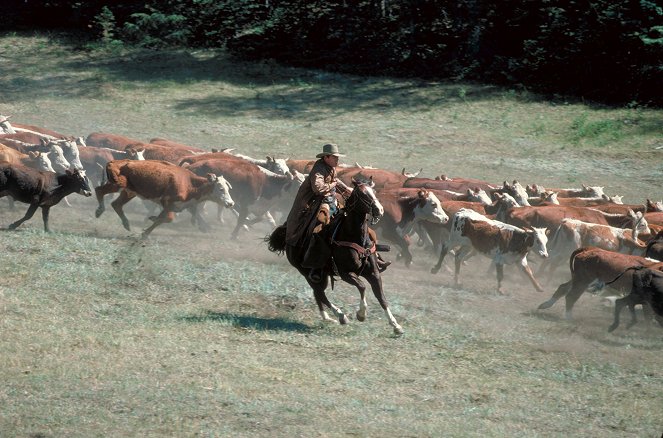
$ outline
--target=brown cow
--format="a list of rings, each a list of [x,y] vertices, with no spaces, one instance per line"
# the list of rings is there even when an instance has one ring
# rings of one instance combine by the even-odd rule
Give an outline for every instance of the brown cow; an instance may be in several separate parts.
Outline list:
[[[632,227],[634,222],[635,214],[631,211],[627,214],[617,214],[605,213],[598,210],[586,207],[577,207],[552,205],[550,206],[534,206],[514,207],[500,210],[495,219],[521,227],[544,227],[550,229],[556,229],[564,218],[571,218],[587,222],[613,226],[618,227]]]
[[[566,260],[573,251],[581,247],[592,246],[621,253],[643,255],[646,246],[638,240],[638,234],[650,232],[647,222],[641,213],[636,213],[633,229],[627,229],[585,222],[569,218],[564,218],[547,245],[551,256],[541,264],[538,272],[539,276],[548,268],[551,275],[560,264],[562,260]]]
[[[444,224],[449,221],[449,217],[441,207],[439,199],[433,192],[422,189],[385,189],[375,192],[384,209],[383,219],[375,225],[376,230],[381,231],[381,237],[398,245],[406,266],[410,266],[412,262],[412,255],[408,248],[410,243],[409,234],[416,223],[423,221],[439,224]]]
[[[561,189],[562,188],[545,189],[542,185],[533,184],[525,186],[526,191],[530,197],[539,197],[546,192],[555,192],[559,198],[572,197],[595,198],[602,198],[604,195],[604,187],[596,186],[587,186],[582,183],[582,188],[575,188]]]
[[[260,220],[267,212],[280,204],[290,207],[300,183],[292,174],[284,175],[278,175],[250,162],[235,159],[217,159],[200,161],[186,167],[194,173],[199,175],[208,173],[223,174],[233,187],[233,196],[237,204],[238,217],[236,225],[232,233],[232,238],[236,239],[240,230],[245,225],[254,223]],[[257,218],[253,221],[248,221],[249,213],[254,213]]]
[[[48,223],[50,208],[58,203],[66,196],[73,193],[77,193],[86,196],[92,196],[89,182],[83,170],[67,170],[62,176],[52,172],[40,171],[18,164],[11,164],[7,162],[0,162],[0,197],[10,196],[17,201],[30,204],[24,217],[9,225],[8,229],[15,229],[33,216],[37,209],[41,206],[45,232],[50,232]]]
[[[447,241],[443,243],[438,263],[431,269],[431,273],[438,273],[444,258],[450,249],[455,249],[455,270],[454,281],[455,285],[459,286],[459,275],[461,263],[469,254],[475,250],[491,258],[496,267],[497,275],[497,292],[502,294],[501,285],[503,278],[503,265],[517,263],[533,284],[537,291],[543,291],[542,287],[534,277],[527,262],[527,256],[530,250],[534,250],[542,257],[546,258],[548,255],[546,247],[547,239],[546,230],[542,228],[536,228],[525,230],[514,226],[491,220],[472,210],[461,209],[453,216],[450,235]]]
[[[89,146],[96,147],[101,147],[124,151],[126,147],[131,144],[141,143],[141,140],[136,139],[119,135],[99,132],[90,133],[84,142]]]
[[[37,170],[54,172],[51,162],[47,154],[42,152],[29,152],[28,154],[24,154],[14,149],[1,144],[0,145],[0,161],[5,161],[11,164],[20,164]]]
[[[209,151],[200,148],[180,143],[176,142],[163,138],[158,137],[150,139],[149,144],[157,144],[163,146],[172,147],[174,148],[187,150],[198,153],[205,153]]]
[[[658,270],[663,270],[663,263],[639,256],[623,254],[595,247],[583,247],[574,251],[570,257],[569,262],[572,278],[559,286],[550,299],[539,305],[538,309],[548,309],[561,298],[565,296],[566,306],[565,315],[566,319],[572,319],[572,310],[575,303],[579,298],[592,283],[601,285],[613,279],[628,268],[634,266],[643,266]],[[614,289],[623,292],[630,290],[632,282],[631,274],[627,273],[610,286]]]
[[[498,188],[498,187],[488,182],[475,179],[454,178],[445,180],[438,179],[411,177],[404,180],[402,184],[403,187],[411,187],[431,189],[442,190],[449,190],[457,192],[464,192],[469,189],[474,189],[479,188],[484,190],[489,193]]]
[[[178,165],[183,157],[189,156],[193,154],[193,151],[185,149],[174,148],[174,147],[145,143],[135,143],[127,146],[124,150],[132,155],[143,151],[143,155],[146,160],[166,161]]]
[[[103,199],[106,194],[120,191],[120,195],[111,204],[120,218],[125,229],[130,230],[129,222],[121,207],[136,196],[159,203],[164,208],[158,216],[149,218],[155,222],[143,232],[143,238],[147,237],[156,227],[162,223],[172,222],[176,212],[189,209],[202,230],[206,230],[206,225],[196,208],[199,203],[210,200],[232,208],[234,204],[229,192],[231,187],[223,176],[218,176],[211,174],[201,177],[186,169],[168,162],[148,160],[143,161],[127,160],[110,161],[106,166],[106,174],[109,180],[95,189],[96,194],[99,205],[96,211],[97,218],[106,210]]]
[[[134,151],[128,152],[102,147],[89,147],[79,149],[79,158],[91,181],[94,183],[102,184],[103,176],[105,169],[107,163],[114,160],[128,159],[129,160],[144,160],[143,151]]]

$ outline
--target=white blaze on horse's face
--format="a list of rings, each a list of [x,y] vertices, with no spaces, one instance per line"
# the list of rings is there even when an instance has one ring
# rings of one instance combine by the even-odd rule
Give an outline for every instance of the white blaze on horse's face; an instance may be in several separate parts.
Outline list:
[[[384,208],[378,199],[372,187],[366,184],[364,187],[364,192],[371,197],[372,201],[372,208],[373,224],[377,223],[384,214]]]

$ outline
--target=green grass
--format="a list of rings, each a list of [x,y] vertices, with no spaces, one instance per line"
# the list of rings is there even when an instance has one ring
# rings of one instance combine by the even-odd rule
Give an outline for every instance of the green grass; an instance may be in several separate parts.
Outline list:
[[[174,224],[160,226],[145,243],[138,239],[145,214],[137,200],[127,212],[134,231],[127,233],[112,210],[95,220],[95,201],[73,196],[73,209],[59,204],[51,212],[51,234],[44,234],[39,214],[14,232],[0,231],[0,436],[139,436],[524,436],[659,436],[663,430],[663,373],[660,367],[661,329],[641,324],[607,334],[612,314],[590,295],[579,299],[573,323],[561,319],[562,303],[543,313],[533,310],[553,292],[561,278],[547,285],[545,294],[537,294],[511,269],[506,269],[506,298],[494,295],[495,278],[481,258],[463,268],[464,288],[453,290],[451,274],[430,275],[431,254],[414,247],[415,263],[409,270],[395,262],[384,275],[386,295],[406,335],[395,337],[370,293],[368,320],[343,326],[322,323],[307,285],[283,258],[267,252],[261,239],[270,229],[259,225],[239,241],[228,240],[233,224],[214,224],[211,234],[200,234],[182,214]],[[632,202],[661,198],[663,182],[656,147],[661,146],[661,109],[607,108],[560,100],[550,101],[526,92],[492,86],[346,76],[285,67],[266,62],[255,64],[233,61],[220,52],[146,51],[123,48],[89,51],[81,43],[56,35],[0,35],[0,54],[13,54],[0,79],[0,114],[11,114],[13,121],[41,125],[75,136],[104,131],[145,139],[159,136],[206,148],[232,146],[249,155],[312,157],[324,142],[335,141],[348,155],[347,160],[393,169],[424,170],[424,174],[479,177],[499,183],[507,178],[553,186],[596,183]],[[339,282],[329,296],[351,316],[358,306],[358,292]],[[0,199],[0,225],[5,226],[24,213],[24,204],[11,212]]]

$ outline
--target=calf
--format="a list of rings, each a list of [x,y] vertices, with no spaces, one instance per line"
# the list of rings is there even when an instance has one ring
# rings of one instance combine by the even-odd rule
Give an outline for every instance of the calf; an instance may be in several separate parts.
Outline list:
[[[550,299],[539,305],[537,309],[548,309],[561,298],[565,297],[566,307],[565,315],[566,319],[572,319],[572,310],[575,303],[590,285],[597,284],[601,286],[631,266],[642,266],[658,270],[663,270],[663,263],[655,261],[638,256],[623,254],[595,247],[584,247],[576,250],[571,254],[569,262],[572,278],[559,286]],[[630,287],[632,280],[628,272],[610,287],[619,291],[626,291]]]
[[[25,216],[21,219],[9,225],[8,229],[15,229],[33,216],[37,208],[41,207],[45,231],[50,232],[48,223],[50,208],[55,205],[66,196],[72,193],[77,193],[87,197],[92,195],[89,183],[84,170],[68,170],[62,175],[46,171],[39,171],[22,165],[4,162],[0,164],[0,197],[9,196],[18,201],[30,204]]]
[[[544,291],[534,276],[527,262],[527,254],[533,249],[542,257],[548,257],[546,246],[547,238],[545,229],[537,228],[526,230],[496,221],[491,220],[482,215],[471,210],[460,209],[453,217],[450,237],[443,245],[437,265],[431,270],[432,274],[438,272],[446,254],[451,249],[458,248],[455,253],[455,286],[460,285],[458,280],[461,262],[471,251],[475,250],[491,258],[496,265],[497,277],[497,292],[502,294],[501,285],[503,277],[503,265],[517,263],[526,274],[538,292]]]
[[[230,186],[223,176],[218,176],[211,174],[201,177],[194,174],[189,170],[167,162],[147,160],[143,161],[129,160],[118,160],[109,162],[106,166],[106,174],[109,180],[95,189],[96,194],[99,205],[95,213],[98,218],[105,210],[103,198],[106,194],[120,192],[119,196],[111,204],[120,218],[125,229],[130,230],[129,222],[121,207],[136,196],[159,203],[163,209],[159,216],[149,218],[155,222],[142,232],[143,238],[147,237],[157,226],[163,223],[172,222],[176,212],[189,208],[202,230],[206,229],[205,223],[196,208],[199,203],[209,200],[231,207],[235,204],[229,193]]]
[[[616,281],[629,270],[633,270],[632,279],[632,285],[629,294],[615,301],[614,320],[608,331],[613,332],[619,325],[620,314],[624,306],[628,305],[631,315],[631,320],[627,327],[627,329],[633,326],[637,321],[635,310],[635,305],[643,305],[643,308],[650,308],[654,313],[655,318],[662,327],[663,325],[663,272],[640,266],[636,266],[628,268],[616,278],[606,284]]]

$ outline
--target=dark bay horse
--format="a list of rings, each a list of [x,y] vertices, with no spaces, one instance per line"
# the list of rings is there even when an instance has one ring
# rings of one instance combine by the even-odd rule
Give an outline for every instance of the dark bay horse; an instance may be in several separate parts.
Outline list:
[[[333,218],[331,223],[320,231],[331,248],[332,262],[330,267],[325,268],[321,281],[315,282],[309,278],[310,269],[301,266],[307,247],[296,247],[285,244],[285,223],[265,238],[270,251],[280,253],[285,252],[288,260],[306,279],[313,291],[322,319],[333,321],[326,312],[325,307],[330,309],[342,324],[346,324],[349,320],[342,310],[329,301],[325,292],[334,268],[340,279],[358,288],[361,298],[360,307],[356,314],[357,321],[365,321],[367,304],[365,296],[366,287],[360,276],[368,281],[389,322],[396,334],[402,334],[403,330],[392,314],[385,297],[380,273],[378,269],[375,250],[375,243],[369,238],[368,227],[371,218],[375,224],[385,213],[373,190],[372,180],[364,181],[353,180],[354,190],[347,200],[345,207]]]

